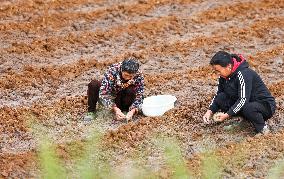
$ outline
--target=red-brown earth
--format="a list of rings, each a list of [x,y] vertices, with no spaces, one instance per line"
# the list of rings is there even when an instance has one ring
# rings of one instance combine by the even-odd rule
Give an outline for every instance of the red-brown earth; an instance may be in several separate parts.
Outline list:
[[[164,171],[164,165],[151,141],[153,135],[159,133],[179,139],[183,155],[187,160],[188,168],[197,176],[201,176],[200,161],[205,150],[213,150],[224,166],[221,177],[248,178],[264,178],[271,167],[279,160],[283,159],[284,142],[284,55],[284,0],[239,0],[235,1],[223,0],[219,1],[187,0],[170,1],[166,0],[127,0],[123,2],[107,0],[92,1],[88,0],[54,0],[50,1],[38,0],[1,0],[0,5],[0,115],[0,177],[24,178],[38,177],[37,140],[29,125],[33,121],[43,125],[48,136],[56,142],[58,153],[67,164],[73,156],[67,146],[82,144],[88,136],[91,129],[100,124],[104,135],[103,140],[113,157],[113,165],[143,149],[147,151],[146,164],[158,170]],[[203,125],[202,117],[216,89],[216,77],[208,63],[210,59],[218,50],[224,50],[244,55],[252,68],[260,74],[277,101],[277,111],[269,121],[271,132],[268,136],[255,137],[250,127],[229,132],[222,130],[230,121],[217,125]],[[86,97],[87,85],[93,78],[100,79],[109,64],[120,61],[128,55],[134,55],[140,59],[146,82],[146,96],[158,94],[171,94],[176,96],[178,100],[176,107],[161,117],[152,118],[140,115],[135,122],[114,124],[111,121],[111,116],[102,114],[106,119],[86,123],[82,119],[86,110]],[[162,171],[160,177],[165,178],[170,177],[169,173]],[[242,162],[231,162],[238,161],[242,157]]]

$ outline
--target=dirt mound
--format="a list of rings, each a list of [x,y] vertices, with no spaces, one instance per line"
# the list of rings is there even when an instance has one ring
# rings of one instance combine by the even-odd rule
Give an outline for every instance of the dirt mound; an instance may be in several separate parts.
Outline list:
[[[228,177],[240,177],[261,178],[266,176],[268,170],[277,160],[282,158],[283,149],[284,103],[283,59],[284,49],[284,21],[283,17],[284,1],[279,0],[239,1],[234,2],[223,0],[219,1],[181,0],[176,1],[164,0],[133,0],[121,1],[102,0],[92,2],[88,0],[51,1],[35,0],[24,1],[20,0],[10,1],[4,0],[0,6],[0,97],[0,176],[5,177],[29,178],[38,176],[37,141],[30,127],[30,121],[36,122],[44,126],[48,135],[57,142],[58,153],[65,161],[69,161],[72,151],[66,150],[71,143],[84,143],[92,128],[99,125],[104,132],[104,147],[115,156],[121,156],[114,159],[118,163],[134,153],[141,152],[141,146],[149,153],[148,164],[153,165],[152,159],[160,164],[160,159],[151,142],[151,137],[158,133],[176,137],[180,142],[184,157],[188,159],[188,165],[196,175],[200,176],[200,162],[205,149],[212,149],[226,167],[221,176]],[[256,138],[250,128],[227,132],[222,129],[233,121],[228,121],[222,124],[204,125],[201,119],[215,91],[217,77],[207,62],[217,50],[225,50],[244,55],[252,68],[260,74],[277,101],[277,112],[269,121],[272,132],[269,136]],[[137,56],[141,61],[146,83],[146,95],[167,94],[175,95],[178,99],[177,107],[161,117],[152,118],[139,115],[135,122],[113,124],[109,115],[106,119],[85,123],[81,120],[86,110],[86,97],[87,85],[93,78],[100,79],[107,66],[118,61],[129,55]],[[234,158],[235,164],[230,157],[236,154],[241,158]]]

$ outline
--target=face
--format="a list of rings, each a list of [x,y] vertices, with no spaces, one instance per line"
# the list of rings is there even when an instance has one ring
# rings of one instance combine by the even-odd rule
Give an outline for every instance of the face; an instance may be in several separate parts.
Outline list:
[[[127,73],[129,72],[122,71],[122,77],[123,79],[128,81],[129,80],[133,79],[135,75],[136,74]]]
[[[232,71],[231,73],[232,66],[230,63],[227,67],[223,67],[219,65],[213,65],[214,70],[221,76],[223,77],[227,77],[231,75]]]

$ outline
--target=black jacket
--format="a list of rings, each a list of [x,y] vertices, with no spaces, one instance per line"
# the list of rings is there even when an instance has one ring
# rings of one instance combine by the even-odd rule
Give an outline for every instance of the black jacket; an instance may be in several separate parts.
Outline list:
[[[232,116],[238,113],[243,107],[243,106],[249,102],[255,102],[255,101],[263,103],[268,103],[271,109],[271,112],[274,113],[276,108],[275,98],[271,94],[259,75],[254,71],[250,69],[248,63],[245,61],[239,65],[239,67],[226,79],[222,77],[219,78],[218,90],[216,95],[213,100],[209,108],[213,113],[217,112],[219,110],[215,100],[217,95],[222,92],[231,98],[229,99],[235,102],[226,113],[230,116]]]

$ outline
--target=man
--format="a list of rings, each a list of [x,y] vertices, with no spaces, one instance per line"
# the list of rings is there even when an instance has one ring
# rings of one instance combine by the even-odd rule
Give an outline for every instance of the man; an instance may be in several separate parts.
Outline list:
[[[91,81],[88,85],[88,113],[85,117],[85,120],[90,120],[94,119],[95,114],[96,110],[96,105],[99,100],[105,106],[113,111],[115,115],[117,120],[129,120],[138,112],[141,107],[143,99],[144,87],[144,79],[143,75],[139,69],[139,64],[136,58],[132,57],[127,58],[122,62],[111,65],[104,75],[103,79],[101,81],[95,80]],[[125,111],[128,113],[126,115],[121,111]]]
[[[268,126],[264,123],[275,113],[276,105],[275,100],[266,86],[263,82],[261,78],[256,72],[249,68],[248,64],[242,55],[230,54],[223,51],[218,51],[213,57],[210,62],[216,72],[220,74],[217,94],[215,96],[212,101],[208,110],[203,117],[204,123],[210,123],[210,119],[211,115],[219,110],[223,112],[218,114],[218,121],[223,121],[227,119],[232,116],[239,115],[243,117],[252,123],[257,133],[265,133],[269,132]]]

